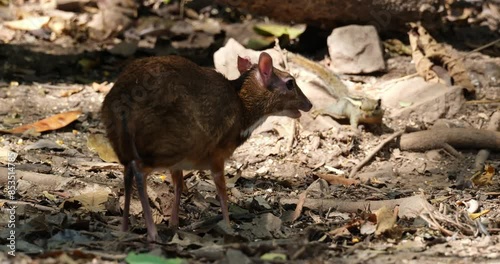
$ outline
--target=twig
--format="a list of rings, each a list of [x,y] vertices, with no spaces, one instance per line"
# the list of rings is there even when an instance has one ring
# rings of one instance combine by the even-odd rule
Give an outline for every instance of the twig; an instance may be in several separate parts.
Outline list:
[[[359,184],[359,186],[375,191],[382,193],[386,194],[385,193],[385,192],[377,188],[370,186],[366,184]]]
[[[453,232],[444,228],[434,219],[430,217],[430,213],[429,212],[429,217],[423,214],[420,215],[420,219],[421,218],[428,223],[430,228],[439,230],[442,233],[448,236],[452,236],[453,234]]]
[[[464,159],[464,156],[449,144],[447,143],[443,143],[443,149],[456,158],[461,160]]]
[[[479,171],[483,170],[485,163],[488,158],[490,154],[490,150],[488,149],[481,149],[478,153],[475,160],[474,171]],[[496,131],[498,130],[500,123],[500,111],[497,111],[491,116],[490,121],[488,125],[487,130]]]
[[[296,207],[294,212],[292,218],[291,222],[295,222],[300,216],[303,208],[303,206],[307,196],[307,190],[306,190],[299,195],[299,200]]]
[[[470,105],[487,104],[491,104],[500,103],[500,99],[496,99],[492,100],[482,99],[484,100],[472,100],[465,102],[465,104]]]
[[[30,202],[20,201],[15,201],[4,199],[0,199],[0,203],[5,203],[11,205],[28,205],[32,206],[37,209],[42,211],[51,212],[58,212],[59,210],[60,209],[55,209],[51,207],[40,205],[35,204]]]
[[[349,178],[351,178],[363,167],[380,151],[383,147],[394,139],[400,136],[404,133],[404,131],[400,131],[393,134],[383,141],[375,148],[357,165],[352,170],[349,175]]]
[[[469,51],[465,54],[461,56],[455,58],[449,61],[448,63],[458,60],[463,59],[467,56],[475,52],[480,51],[494,45],[499,42],[500,42],[500,38],[493,41],[479,47],[470,51]]]
[[[419,74],[418,73],[414,73],[412,74],[406,75],[402,77],[390,80],[384,83],[384,86],[387,88],[383,90],[387,90],[389,85],[402,81],[415,77],[419,76]]]

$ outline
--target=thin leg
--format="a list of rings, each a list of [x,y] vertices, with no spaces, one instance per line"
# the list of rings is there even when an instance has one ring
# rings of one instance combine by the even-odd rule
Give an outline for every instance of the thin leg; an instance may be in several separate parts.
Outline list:
[[[146,178],[142,171],[137,164],[135,160],[130,163],[135,178],[140,200],[142,205],[143,210],[143,214],[145,219],[148,235],[148,241],[156,241],[158,235],[157,232],[156,227],[153,221],[152,214],[148,199],[147,191]]]
[[[219,196],[223,217],[228,226],[230,227],[230,222],[229,218],[228,205],[227,201],[228,199],[225,180],[224,173],[224,161],[217,161],[219,162],[215,162],[212,166],[211,172],[214,179],[214,182],[216,186],[218,196]]]
[[[124,173],[125,197],[125,202],[123,215],[122,224],[122,231],[126,232],[127,231],[129,230],[129,212],[131,196],[132,186],[134,175],[131,167],[129,163],[125,166]]]
[[[181,196],[183,188],[184,183],[183,180],[183,175],[182,170],[170,170],[173,182],[174,188],[174,202],[171,217],[169,222],[169,226],[173,228],[177,228],[179,225],[179,211],[181,199]]]

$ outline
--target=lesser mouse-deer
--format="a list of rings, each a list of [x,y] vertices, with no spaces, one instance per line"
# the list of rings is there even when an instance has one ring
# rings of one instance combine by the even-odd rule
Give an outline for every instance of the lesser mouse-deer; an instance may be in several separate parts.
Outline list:
[[[157,239],[156,227],[153,221],[146,188],[146,177],[153,169],[165,168],[170,170],[174,187],[174,203],[169,224],[172,228],[179,225],[179,209],[183,184],[183,170],[211,170],[216,187],[224,220],[229,224],[229,218],[224,170],[224,163],[232,154],[269,115],[281,115],[297,118],[301,116],[299,110],[308,112],[313,106],[297,85],[294,78],[288,73],[274,68],[271,56],[262,52],[256,65],[247,60],[238,56],[238,69],[242,75],[237,79],[229,80],[213,69],[201,67],[186,59],[178,56],[153,57],[136,60],[121,73],[113,87],[105,98],[102,107],[102,117],[109,140],[120,161],[124,166],[125,200],[122,230],[128,230],[128,222],[132,183],[135,178],[147,228],[148,240],[152,241]]]

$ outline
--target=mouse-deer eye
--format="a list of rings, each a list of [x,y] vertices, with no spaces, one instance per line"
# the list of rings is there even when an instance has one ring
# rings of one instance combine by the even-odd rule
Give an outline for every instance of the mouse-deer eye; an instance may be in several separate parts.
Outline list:
[[[292,90],[294,87],[295,86],[294,83],[293,79],[290,79],[285,82],[287,83],[285,83],[288,90]]]

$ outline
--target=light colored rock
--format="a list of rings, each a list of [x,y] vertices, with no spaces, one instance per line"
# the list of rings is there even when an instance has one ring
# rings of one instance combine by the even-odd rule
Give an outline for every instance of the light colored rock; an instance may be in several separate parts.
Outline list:
[[[328,38],[327,41],[329,52],[332,62],[331,66],[334,71],[340,73],[352,74],[369,73],[380,71],[384,71],[386,68],[381,43],[375,27],[373,26],[367,26],[351,25],[334,29]]]
[[[417,77],[408,80],[402,81],[390,86],[383,94],[382,99],[384,107],[392,108],[390,118],[406,119],[412,117],[416,117],[416,119],[427,123],[431,123],[441,118],[450,118],[459,112],[465,100],[463,94],[462,88],[455,86],[451,87],[441,84],[434,84],[426,83],[421,77]]]
[[[308,195],[310,195],[312,197],[319,198],[325,196],[329,194],[329,190],[328,183],[323,179],[318,179],[310,185],[307,189]]]
[[[237,60],[238,56],[245,58],[249,58],[252,63],[257,63],[260,55],[261,51],[256,51],[246,48],[235,40],[231,38],[227,42],[224,47],[221,48],[214,53],[214,64],[217,71],[223,74],[227,78],[231,80],[238,78],[240,74],[237,68]],[[283,59],[281,54],[277,50],[273,49],[264,50],[272,57],[274,67],[282,69],[280,65],[283,65]]]

